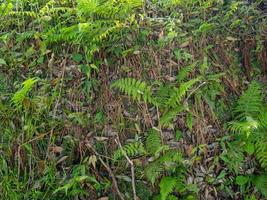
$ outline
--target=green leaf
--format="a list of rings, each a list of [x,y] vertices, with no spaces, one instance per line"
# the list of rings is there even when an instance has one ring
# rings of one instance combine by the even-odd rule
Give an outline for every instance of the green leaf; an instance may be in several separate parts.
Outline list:
[[[161,137],[160,133],[156,130],[155,129],[151,129],[148,131],[148,135],[146,139],[146,148],[148,152],[152,155],[153,155],[160,149],[161,145]]]
[[[177,180],[175,178],[171,177],[164,177],[161,179],[160,186],[160,190],[161,200],[166,200],[169,194],[172,193],[177,182]]]
[[[245,151],[250,155],[252,155],[255,151],[254,144],[252,143],[247,143],[245,147]]]
[[[74,61],[78,62],[78,63],[83,60],[83,56],[80,54],[74,54],[72,57]]]
[[[176,130],[175,134],[175,138],[178,142],[183,136],[183,133],[179,130]]]
[[[267,196],[267,174],[261,174],[261,175],[253,177],[252,181],[254,185],[255,185],[259,192],[260,191],[266,198]]]
[[[186,124],[190,131],[192,130],[193,126],[193,117],[192,113],[188,112],[190,113],[187,113],[186,118]]]
[[[199,27],[198,32],[205,33],[209,32],[210,31],[214,28],[214,24],[211,24],[206,22],[204,23]]]
[[[205,70],[206,72],[209,66],[208,59],[206,56],[205,56],[203,60],[203,62],[200,66],[200,70],[201,74],[205,74]]]
[[[237,176],[236,179],[236,184],[238,184],[240,186],[244,185],[249,181],[249,177],[247,176]]]
[[[177,107],[170,109],[165,112],[160,119],[160,124],[164,127],[172,127],[173,123],[174,118],[175,119],[178,114],[184,110],[184,107],[182,106],[177,106]]]

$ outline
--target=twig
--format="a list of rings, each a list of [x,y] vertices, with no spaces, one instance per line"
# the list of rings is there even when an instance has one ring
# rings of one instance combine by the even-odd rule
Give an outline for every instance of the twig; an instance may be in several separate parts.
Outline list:
[[[206,84],[206,82],[202,82],[201,84],[197,86],[194,90],[191,91],[185,100],[185,102],[189,100],[188,99],[192,96],[191,95],[196,92],[199,88]]]
[[[105,167],[108,172],[110,177],[111,177],[113,184],[113,186],[116,192],[121,200],[125,200],[122,194],[119,189],[115,176],[110,168],[103,160],[100,156],[100,154],[90,145],[85,145],[89,148],[96,154],[94,155],[97,155],[99,160],[104,167]]]
[[[135,178],[134,165],[133,161],[128,157],[126,153],[123,149],[118,136],[117,135],[117,139],[115,139],[115,141],[119,146],[119,147],[121,150],[128,163],[130,164],[131,168],[131,172],[132,180],[131,178],[132,186],[134,200],[137,200],[136,190],[135,183]]]
[[[157,130],[160,132],[161,142],[163,142],[163,137],[162,128],[160,122],[160,113],[158,107],[159,106],[156,106],[157,114],[158,122],[158,126]]]
[[[56,101],[55,108],[54,106],[53,112],[52,119],[55,119],[58,105],[59,105],[60,97],[61,99],[62,90],[64,82],[65,71],[66,67],[66,59],[68,58],[65,58],[62,63],[63,68],[62,70],[61,81],[59,91],[59,95]],[[54,127],[53,127],[50,132],[49,140],[48,142],[47,151],[46,158],[48,158],[49,150],[51,143],[52,138],[54,131]]]
[[[34,138],[23,143],[19,145],[21,147],[26,144],[33,142],[41,138],[45,138],[43,137],[49,134],[49,132],[46,133],[42,134],[41,134],[38,136]]]

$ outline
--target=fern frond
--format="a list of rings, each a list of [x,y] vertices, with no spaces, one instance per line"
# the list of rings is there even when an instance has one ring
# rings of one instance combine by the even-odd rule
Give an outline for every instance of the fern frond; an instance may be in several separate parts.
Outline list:
[[[173,120],[178,114],[184,110],[184,107],[182,106],[179,106],[175,107],[171,109],[169,109],[163,113],[163,114],[160,119],[160,123],[162,127],[169,127],[173,126]]]
[[[185,67],[180,70],[178,75],[177,76],[177,82],[180,83],[195,69],[197,62],[195,62],[190,65]]]
[[[237,133],[244,133],[249,134],[254,130],[256,130],[259,126],[259,125],[258,121],[253,119],[254,118],[248,117],[247,116],[246,121],[233,121],[229,123],[229,128],[232,132]]]
[[[173,195],[169,195],[168,198],[168,200],[178,200],[178,197],[177,197]]]
[[[168,104],[169,107],[175,107],[180,104],[181,101],[184,96],[185,96],[189,89],[191,89],[194,84],[200,80],[200,78],[195,78],[183,83],[178,87],[180,88],[175,88],[169,99],[167,104]]]
[[[153,186],[155,182],[158,178],[159,178],[164,169],[162,164],[160,162],[156,161],[153,162],[148,164],[145,168],[144,173],[147,178],[152,184]]]
[[[243,119],[247,117],[248,116],[254,117],[258,115],[261,111],[263,107],[263,102],[261,94],[261,88],[258,82],[252,82],[249,86],[247,90],[242,94],[237,103],[237,105],[234,110],[234,114],[235,112],[237,115],[236,119]]]
[[[122,149],[117,149],[114,153],[114,160],[119,160],[123,158],[125,154],[129,157],[131,158],[134,157],[144,155],[146,152],[142,143],[138,142],[133,142],[128,144],[127,144],[122,147]]]
[[[170,165],[171,166],[177,167],[177,164],[181,164],[182,159],[182,155],[179,151],[173,150],[167,150],[162,156],[156,160],[155,160],[147,165],[144,172],[148,180],[153,184],[155,183],[155,182],[161,175],[165,168],[166,169],[170,169]]]
[[[13,16],[19,16],[17,17],[21,16],[25,16],[35,18],[37,17],[37,14],[35,12],[29,11],[12,11],[8,13],[8,15]]]
[[[253,182],[257,189],[261,192],[264,197],[267,197],[267,174],[263,174],[258,176],[257,176],[253,178]]]
[[[14,94],[11,100],[12,104],[13,102],[15,106],[19,108],[22,107],[22,104],[27,95],[32,89],[34,85],[38,80],[37,78],[31,78],[29,79],[28,79],[22,83],[22,88]]]
[[[173,162],[175,163],[179,163],[183,160],[181,152],[180,152],[176,150],[168,150],[168,151],[164,153],[164,154],[160,159],[159,157],[160,162],[164,164]]]
[[[160,149],[161,145],[161,138],[160,134],[157,130],[153,129],[150,129],[148,133],[148,135],[146,139],[146,148],[149,154],[153,155]]]
[[[267,171],[267,135],[262,136],[264,137],[258,137],[260,138],[256,139],[255,146],[255,151],[256,157],[259,163],[261,164],[262,168],[266,169]]]
[[[130,15],[134,10],[135,9],[142,6],[144,1],[140,0],[127,0],[125,1],[121,0],[117,1],[107,0],[78,0],[77,12],[81,15],[94,17],[96,19],[107,19],[111,20],[116,19],[125,19],[125,17]]]
[[[160,84],[155,93],[153,97],[154,100],[156,105],[159,107],[165,108],[169,106],[167,104],[169,99],[171,95],[174,90],[173,86],[170,84],[166,84],[166,85],[161,83]]]
[[[153,102],[152,93],[151,87],[146,84],[145,82],[131,78],[123,78],[125,79],[121,79],[114,82],[111,86],[113,88],[119,89],[122,92],[129,96],[133,99],[139,101],[143,100],[143,101],[147,103],[151,103]]]
[[[170,177],[163,177],[160,182],[160,192],[161,200],[166,200],[169,194],[171,194],[173,191],[177,182],[176,178]]]
[[[261,128],[266,127],[267,129],[267,111],[263,111],[262,114],[261,112],[258,118],[259,119],[259,123],[260,127],[263,127]]]

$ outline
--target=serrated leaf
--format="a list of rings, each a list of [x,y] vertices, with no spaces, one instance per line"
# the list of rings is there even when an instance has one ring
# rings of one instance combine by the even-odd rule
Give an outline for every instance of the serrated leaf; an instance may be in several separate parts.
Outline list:
[[[170,177],[164,177],[161,179],[160,186],[160,190],[161,200],[166,200],[169,194],[172,193],[177,181],[176,178]]]

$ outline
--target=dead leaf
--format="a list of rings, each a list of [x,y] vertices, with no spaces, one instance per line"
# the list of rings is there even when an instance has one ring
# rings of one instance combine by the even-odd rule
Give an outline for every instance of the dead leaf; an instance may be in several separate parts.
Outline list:
[[[68,158],[68,156],[64,156],[62,157],[58,160],[56,164],[58,164],[64,161]]]
[[[63,150],[63,148],[59,146],[53,146],[55,147],[51,147],[50,151],[51,149],[51,152],[56,153],[61,153]]]
[[[45,160],[41,160],[37,162],[37,168],[38,174],[43,174],[45,169]]]
[[[159,40],[160,39],[164,36],[164,31],[162,29],[158,36]]]
[[[89,157],[89,164],[93,165],[94,168],[96,168],[96,164],[97,158],[95,155],[93,155]]]
[[[180,45],[180,48],[184,48],[188,46],[189,45],[189,41],[187,41],[183,43]]]
[[[239,39],[229,36],[225,38],[228,40],[231,41],[237,41]]]
[[[97,200],[109,200],[109,197],[102,197]]]
[[[104,141],[109,139],[106,137],[96,137],[94,138],[98,141]]]

